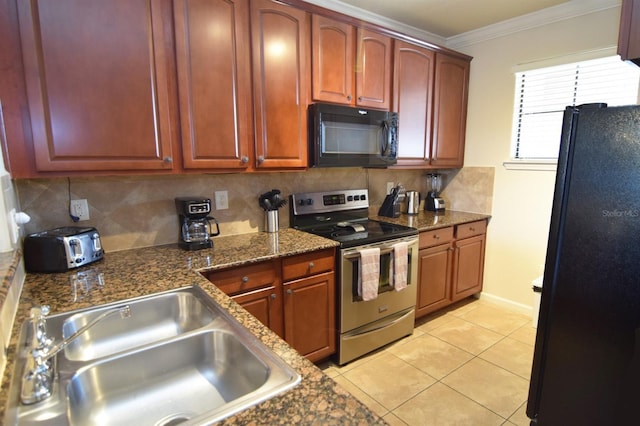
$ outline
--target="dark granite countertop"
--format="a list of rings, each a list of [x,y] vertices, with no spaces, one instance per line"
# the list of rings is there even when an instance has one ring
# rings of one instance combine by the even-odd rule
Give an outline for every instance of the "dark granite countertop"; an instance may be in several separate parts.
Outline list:
[[[386,423],[267,328],[233,301],[198,272],[248,264],[338,246],[334,241],[292,229],[283,229],[276,233],[263,232],[214,238],[214,248],[190,252],[179,249],[177,245],[160,246],[107,253],[104,260],[70,272],[51,274],[39,274],[31,273],[27,275],[17,311],[0,394],[0,419],[4,418],[6,400],[20,326],[28,317],[30,307],[49,304],[53,314],[112,302],[192,285],[199,285],[219,304],[228,311],[264,343],[302,375],[302,382],[291,390],[225,420],[220,424],[303,424],[342,425],[347,424],[370,425]],[[397,218],[379,217],[372,210],[370,218],[412,227],[425,231],[490,218],[485,214],[449,211],[439,214],[423,211],[416,215],[403,214]],[[0,295],[0,307],[4,301],[7,289],[22,253],[0,254],[0,270],[4,273]]]
[[[199,285],[221,305],[302,376],[302,382],[291,390],[224,420],[219,424],[268,424],[369,425],[386,423],[370,410],[243,309],[196,271],[240,265],[337,246],[333,241],[291,229],[284,229],[275,234],[257,233],[214,238],[214,248],[191,252],[183,251],[175,245],[162,246],[108,253],[103,260],[72,272],[53,274],[27,274],[15,322],[0,397],[0,420],[4,417],[6,400],[20,326],[28,316],[29,309],[35,305],[49,304],[53,313],[83,308],[191,285]]]
[[[377,210],[374,211],[370,210],[369,218],[384,221],[416,228],[420,231],[425,231],[481,220],[488,220],[491,216],[487,214],[463,212],[446,210],[437,214],[436,213],[422,210],[416,215],[401,214],[398,218],[393,218],[377,216]]]

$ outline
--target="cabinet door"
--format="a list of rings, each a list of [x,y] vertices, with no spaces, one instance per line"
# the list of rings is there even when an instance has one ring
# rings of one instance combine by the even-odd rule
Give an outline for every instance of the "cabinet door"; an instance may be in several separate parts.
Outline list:
[[[284,309],[285,339],[292,347],[312,361],[317,361],[334,353],[336,342],[335,313],[335,292],[334,273],[330,272],[290,282],[284,284]]]
[[[438,167],[462,167],[464,160],[464,147],[465,139],[469,73],[470,65],[469,61],[453,57],[443,53],[437,53],[435,60],[435,74],[434,107],[433,116],[434,128],[432,140],[431,165]]]
[[[175,0],[174,12],[179,94],[184,168],[245,169],[250,166],[250,125],[252,121],[250,81],[249,11],[248,0]]]
[[[419,250],[418,274],[419,280],[417,291],[416,318],[426,315],[450,304],[451,290],[451,284],[452,248],[450,243]]]
[[[279,286],[271,286],[271,287],[237,295],[232,297],[240,305],[265,325],[281,337],[284,338],[283,319],[283,307],[281,289]]]
[[[399,129],[398,166],[405,166],[428,167],[430,162],[434,67],[435,52],[412,44],[396,40],[394,48],[394,87],[393,110],[399,112]]]
[[[309,65],[310,31],[309,15],[304,11],[269,0],[251,0],[251,20],[255,131],[256,167],[260,169],[279,168],[305,168],[308,163],[307,132],[307,107],[310,96],[310,69]]]
[[[618,44],[618,53],[623,60],[632,60],[636,65],[640,65],[640,0],[623,0],[622,5]]]
[[[355,38],[353,26],[345,23],[318,15],[312,15],[312,86],[313,100],[346,104],[351,104],[353,99],[354,57],[355,51],[354,44]]]
[[[359,28],[357,32],[357,59],[355,67],[356,75],[356,105],[366,107],[389,110],[391,104],[392,40],[388,37],[365,29]]]
[[[18,1],[19,16],[36,166],[37,171],[157,170],[172,169],[172,119],[175,114],[175,100],[170,94],[176,82],[171,80],[174,73],[171,32],[171,4],[165,0],[121,0],[99,1],[71,0]]]
[[[474,237],[458,240],[455,243],[454,267],[453,286],[452,300],[456,301],[481,291],[483,282],[484,257],[486,234],[482,234]]]

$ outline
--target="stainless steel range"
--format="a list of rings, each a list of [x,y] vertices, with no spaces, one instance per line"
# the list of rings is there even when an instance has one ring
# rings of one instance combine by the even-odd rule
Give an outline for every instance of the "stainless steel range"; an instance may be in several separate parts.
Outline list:
[[[414,326],[418,261],[418,231],[414,228],[368,219],[369,196],[367,189],[292,194],[290,198],[290,226],[294,228],[338,241],[340,245],[336,268],[338,284],[338,315],[339,333],[337,362],[341,365],[348,362],[402,337],[412,334]],[[373,258],[374,269],[377,273],[373,289],[363,295],[363,283],[371,285],[370,269],[364,270],[361,259],[365,259],[367,269],[371,264],[371,251],[378,254]],[[391,269],[393,264],[402,269],[406,264],[406,285],[398,279]],[[403,260],[405,246],[407,259]],[[370,273],[363,279],[362,273]]]

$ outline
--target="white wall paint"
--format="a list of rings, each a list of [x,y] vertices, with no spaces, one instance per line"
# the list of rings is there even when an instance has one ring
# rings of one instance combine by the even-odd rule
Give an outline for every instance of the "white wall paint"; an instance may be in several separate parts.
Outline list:
[[[496,167],[492,218],[489,226],[486,257],[484,295],[527,310],[534,304],[530,282],[541,274],[545,258],[555,173],[547,171],[506,170],[501,163],[509,160],[511,139],[514,90],[513,68],[520,64],[611,47],[617,45],[620,7],[609,9],[466,46],[460,50],[474,57],[471,67],[465,160],[465,166],[492,166]]]

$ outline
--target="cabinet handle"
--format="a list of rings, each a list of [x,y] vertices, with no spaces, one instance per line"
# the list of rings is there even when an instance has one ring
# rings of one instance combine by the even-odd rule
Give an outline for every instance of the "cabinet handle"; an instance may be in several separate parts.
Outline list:
[[[247,283],[249,280],[250,279],[246,276],[243,276],[241,280],[243,283]]]
[[[277,295],[276,294],[272,294],[269,296],[273,299],[276,299],[277,297]]]
[[[265,160],[264,156],[259,156],[258,159],[258,163],[263,163]]]
[[[241,159],[241,163],[244,164],[248,163],[249,159],[248,156],[242,156]]]
[[[286,293],[290,295],[294,292],[290,289],[287,289],[286,292]]]
[[[314,263],[315,262],[309,262],[309,269],[311,269],[315,266]]]

